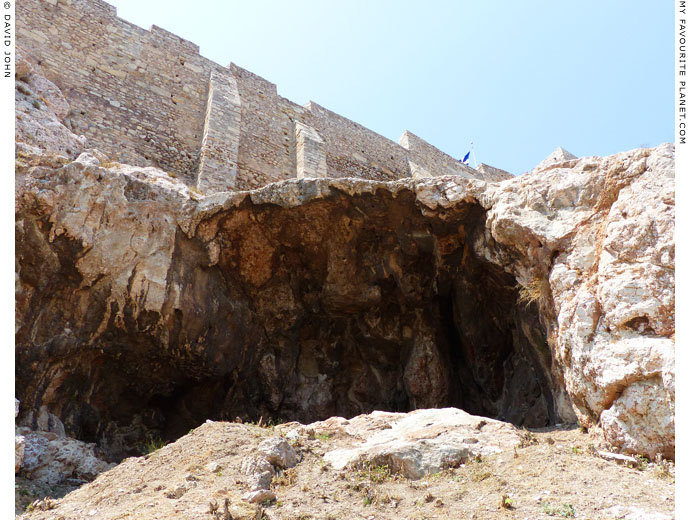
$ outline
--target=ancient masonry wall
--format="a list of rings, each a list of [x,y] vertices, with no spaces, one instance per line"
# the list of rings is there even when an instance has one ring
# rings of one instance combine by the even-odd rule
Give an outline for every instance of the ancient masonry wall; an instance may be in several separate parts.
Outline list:
[[[406,130],[400,139],[400,145],[409,150],[410,171],[412,176],[424,177],[442,175],[457,175],[469,178],[477,178],[477,171],[439,150],[417,136]]]
[[[504,170],[482,163],[480,163],[477,168],[477,171],[481,173],[484,179],[488,181],[498,181],[503,180],[507,178],[511,178],[512,174]]]
[[[328,177],[357,177],[375,180],[393,180],[410,176],[407,164],[407,151],[396,143],[352,121],[326,109],[313,102],[309,102],[306,106],[311,116],[309,120],[312,126],[324,141]]]
[[[115,8],[101,0],[23,0],[17,3],[17,43],[38,61],[47,77],[63,91],[72,109],[68,118],[74,132],[85,135],[91,144],[122,163],[157,166],[206,192],[257,188],[271,182],[294,177],[357,177],[386,180],[415,176],[456,175],[484,179],[485,173],[471,169],[407,131],[398,144],[312,102],[302,107],[278,95],[276,85],[232,63],[226,68],[201,56],[196,45],[158,27],[145,30],[117,17]]]
[[[241,118],[240,98],[237,83],[231,75],[213,70],[210,79],[203,137],[201,142],[200,161],[198,171],[198,188],[205,192],[219,190],[233,190],[237,182],[237,175]]]

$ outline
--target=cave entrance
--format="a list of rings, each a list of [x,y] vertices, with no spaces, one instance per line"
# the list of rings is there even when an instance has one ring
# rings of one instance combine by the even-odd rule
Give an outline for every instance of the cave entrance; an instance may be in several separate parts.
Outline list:
[[[235,210],[216,213],[205,222],[213,241],[179,234],[168,283],[178,286],[176,307],[165,316],[136,313],[134,307],[123,309],[124,325],[113,324],[99,338],[102,348],[82,347],[59,359],[62,381],[52,376],[56,368],[43,360],[43,377],[31,380],[21,396],[31,404],[45,404],[65,422],[68,433],[102,444],[114,457],[131,455],[148,435],[172,441],[208,419],[312,422],[337,415],[347,417],[378,410],[402,412],[420,408],[453,406],[472,413],[531,427],[543,426],[557,422],[552,391],[550,354],[536,304],[519,304],[515,278],[476,252],[497,246],[485,237],[485,211],[476,203],[459,204],[448,210],[421,209],[413,192],[402,191],[394,196],[389,192],[354,196],[337,195],[292,208],[247,203]],[[18,379],[31,377],[20,369]]]

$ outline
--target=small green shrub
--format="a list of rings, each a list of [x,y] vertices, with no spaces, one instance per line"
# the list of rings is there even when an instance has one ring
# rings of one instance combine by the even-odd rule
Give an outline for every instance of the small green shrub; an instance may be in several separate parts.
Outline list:
[[[159,436],[154,437],[149,437],[147,441],[140,446],[140,451],[142,455],[147,455],[156,451],[164,447],[168,443]]]
[[[362,480],[368,480],[373,483],[381,483],[390,480],[392,476],[388,465],[375,465],[368,461],[364,461],[358,465],[357,479]]]
[[[560,506],[552,506],[548,503],[545,503],[541,506],[544,513],[550,516],[559,516],[565,518],[575,518],[575,512],[574,508],[572,504],[563,504]]]

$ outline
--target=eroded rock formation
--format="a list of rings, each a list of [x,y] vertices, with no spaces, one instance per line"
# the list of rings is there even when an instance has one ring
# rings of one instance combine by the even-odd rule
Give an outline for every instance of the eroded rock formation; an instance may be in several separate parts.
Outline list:
[[[449,405],[527,425],[543,425],[556,419],[550,380],[550,356],[535,311],[517,304],[516,282],[511,275],[476,255],[473,245],[485,242],[485,210],[469,195],[449,209],[419,207],[412,186],[356,181],[300,181],[272,187],[252,195],[228,195],[194,204],[183,190],[163,189],[154,172],[121,167],[105,172],[87,155],[59,169],[35,168],[27,176],[18,226],[20,293],[20,379],[26,386],[20,400],[49,405],[73,433],[94,441],[126,426],[160,430],[163,435],[176,437],[206,418],[266,417],[307,421],[336,415],[349,416],[376,409],[398,410]],[[41,186],[42,210],[31,195],[34,183]]]
[[[74,160],[39,150],[38,142],[32,148],[19,144],[16,167],[17,337],[17,394],[27,412],[44,406],[64,422],[67,434],[99,444],[119,459],[152,433],[174,439],[208,418],[296,419],[305,422],[337,415],[348,417],[377,409],[393,411],[449,406],[531,427],[578,418],[585,427],[600,424],[609,441],[630,452],[674,456],[673,147],[669,145],[599,158],[556,160],[520,178],[492,184],[455,177],[381,182],[351,179],[308,179],[283,181],[252,192],[223,193],[203,198],[160,170],[109,163],[98,152],[84,153]]]
[[[327,452],[323,458],[336,469],[357,466],[385,467],[408,478],[416,479],[448,469],[458,467],[470,460],[512,449],[520,444],[521,438],[518,430],[511,424],[471,415],[455,408],[415,410],[406,414],[381,412],[358,416],[350,421],[337,417],[301,428],[301,432],[308,429],[332,435],[339,433],[356,438],[359,442],[353,447],[337,449]]]

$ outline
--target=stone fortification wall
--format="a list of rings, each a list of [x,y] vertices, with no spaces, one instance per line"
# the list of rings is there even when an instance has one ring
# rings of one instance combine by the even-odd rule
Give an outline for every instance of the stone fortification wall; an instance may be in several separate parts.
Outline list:
[[[410,176],[407,161],[407,152],[394,142],[311,101],[306,106],[311,114],[310,123],[324,141],[328,177],[357,177],[378,180],[392,180]]]
[[[412,176],[425,177],[441,175],[457,175],[468,178],[478,178],[477,171],[446,154],[417,136],[406,130],[399,140],[400,145],[409,151],[410,171]]]
[[[488,181],[499,181],[511,178],[514,176],[512,174],[504,170],[482,163],[480,163],[477,168],[477,171],[481,173],[484,179]]]
[[[232,63],[226,68],[201,56],[197,45],[155,26],[148,31],[117,17],[115,8],[101,0],[24,0],[17,4],[17,42],[40,64],[46,76],[63,91],[72,109],[67,119],[75,133],[86,135],[90,145],[99,148],[117,161],[144,166],[157,166],[206,192],[257,188],[274,181],[297,177],[357,177],[388,181],[411,176],[459,175],[483,179],[485,174],[469,168],[407,131],[399,144],[312,102],[302,107],[280,96],[274,84]]]
[[[47,78],[61,88],[72,108],[69,118],[75,133],[85,135],[89,141],[117,160],[140,165],[154,165],[192,180],[196,173],[203,130],[210,71],[221,67],[199,55],[197,46],[155,26],[149,31],[117,18],[115,8],[99,0],[25,0],[16,4],[18,44],[30,52],[40,64]]]
[[[241,117],[241,108],[240,97],[237,82],[233,76],[225,71],[221,72],[213,70],[210,78],[203,138],[201,145],[200,159],[197,178],[197,186],[205,192],[233,190],[237,183]]]

